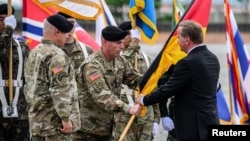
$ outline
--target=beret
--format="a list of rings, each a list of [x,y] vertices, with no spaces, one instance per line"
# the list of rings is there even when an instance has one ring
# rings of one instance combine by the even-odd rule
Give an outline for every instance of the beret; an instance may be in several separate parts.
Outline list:
[[[127,30],[131,30],[132,29],[132,25],[131,21],[126,21],[122,23],[119,25],[119,29],[120,28],[125,31]]]
[[[52,15],[47,18],[47,21],[54,26],[59,30],[64,33],[70,32],[73,28],[74,25],[68,21],[67,20],[67,19],[60,15],[56,14],[54,15]]]
[[[73,18],[73,17],[67,14],[62,12],[58,12],[57,14],[58,14],[66,18],[66,19],[69,18]]]
[[[102,35],[105,40],[112,41],[118,41],[124,39],[124,38],[128,33],[128,31],[124,31],[118,27],[114,26],[110,25],[112,26],[106,26],[102,31]]]
[[[1,4],[0,7],[0,14],[4,14],[7,15],[8,13],[8,4]],[[12,16],[15,12],[15,10],[13,6],[12,7]]]

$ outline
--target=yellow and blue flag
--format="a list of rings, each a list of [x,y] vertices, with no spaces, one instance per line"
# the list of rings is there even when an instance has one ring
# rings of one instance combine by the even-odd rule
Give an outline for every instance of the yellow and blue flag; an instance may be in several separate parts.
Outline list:
[[[130,0],[129,7],[129,16],[131,20],[133,30],[136,26],[140,29],[141,33],[141,40],[145,42],[152,45],[155,44],[158,39],[158,32],[156,24],[156,18],[154,0]]]

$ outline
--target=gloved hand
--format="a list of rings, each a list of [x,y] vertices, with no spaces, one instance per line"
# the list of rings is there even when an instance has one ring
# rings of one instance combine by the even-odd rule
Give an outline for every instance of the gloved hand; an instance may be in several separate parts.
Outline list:
[[[16,19],[13,15],[6,17],[4,20],[5,27],[8,26],[12,27],[12,29],[15,29],[17,24]]]
[[[152,131],[153,135],[155,135],[159,132],[158,131],[159,124],[155,122],[154,121]]]
[[[174,129],[174,125],[173,120],[169,117],[163,117],[161,118],[162,122],[163,128],[168,131],[170,131]]]

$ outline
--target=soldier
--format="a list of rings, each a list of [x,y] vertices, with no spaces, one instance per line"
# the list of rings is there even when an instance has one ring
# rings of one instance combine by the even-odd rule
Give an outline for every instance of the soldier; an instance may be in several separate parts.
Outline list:
[[[93,53],[93,50],[88,46],[76,40],[73,36],[73,35],[75,31],[76,19],[62,12],[60,12],[56,13],[66,18],[69,22],[73,24],[74,26],[70,33],[69,39],[66,42],[64,47],[62,48],[63,50],[68,56],[72,64],[75,71],[76,72],[80,65],[89,55]],[[75,131],[80,129],[80,126],[85,126],[80,124],[82,123],[75,122],[77,123],[74,126],[75,128],[72,134],[72,138],[73,138]],[[75,119],[75,121],[80,121],[80,113],[78,111],[81,109],[77,109],[76,111],[76,115],[71,116],[75,118],[79,118],[79,119]],[[74,98],[75,102],[79,100],[77,99],[82,96],[78,95],[76,95]],[[79,107],[79,105],[74,106],[77,107]],[[83,102],[81,101],[79,101],[79,102]],[[79,103],[77,102],[76,102],[77,104]],[[79,87],[78,85],[77,87]]]
[[[13,16],[15,11],[13,6],[12,9],[12,15],[8,16],[8,4],[1,4],[0,7],[0,81],[1,79],[0,88],[0,141],[14,141],[18,140],[25,141],[29,141],[30,139],[29,129],[28,114],[28,106],[23,93],[24,76],[23,75],[23,65],[25,58],[27,58],[29,51],[29,47],[25,44],[23,40],[12,39],[12,35],[17,23],[15,17]],[[13,87],[13,97],[12,106],[10,103],[9,94],[10,96],[8,83],[9,75],[9,53],[11,44],[12,46],[12,66],[13,82],[14,80]],[[13,110],[9,110],[10,107]]]
[[[82,126],[80,131],[82,135],[78,140],[97,141],[106,141],[113,140],[111,137],[113,122],[113,114],[116,113],[123,112],[136,115],[140,112],[141,108],[140,105],[135,105],[131,106],[128,104],[120,100],[122,83],[126,84],[131,87],[135,87],[138,81],[142,77],[139,73],[134,71],[130,63],[124,58],[120,56],[120,52],[123,48],[123,38],[129,33],[115,26],[106,26],[102,31],[102,44],[101,49],[95,52],[88,57],[81,66],[77,75],[77,82],[82,84],[85,88],[78,92],[83,94],[82,101],[80,106],[81,110]]]
[[[74,26],[70,33],[71,33],[70,36],[69,40],[67,40],[64,47],[62,48],[65,53],[67,54],[71,61],[75,71],[79,68],[80,64],[91,54],[94,52],[91,47],[88,46],[84,44],[79,41],[76,40],[73,35],[75,31],[76,19],[69,15],[62,12],[60,12],[56,13],[66,18],[67,20],[73,24],[74,24]]]
[[[24,92],[26,99],[30,106],[29,111],[29,116],[30,128],[32,136],[33,141],[38,141],[42,140],[51,141],[70,141],[71,139],[69,135],[75,129],[74,125],[75,119],[72,119],[72,111],[76,110],[72,108],[76,105],[73,98],[76,94],[77,89],[76,87],[75,74],[69,58],[67,56],[61,49],[69,38],[69,33],[72,29],[74,25],[69,22],[62,16],[56,14],[51,16],[44,20],[43,34],[43,38],[40,44],[35,47],[30,53],[28,58],[25,64],[25,68],[24,72],[26,81],[24,88]]]
[[[147,70],[153,59],[142,51],[139,49],[141,48],[139,44],[141,38],[140,37],[140,33],[138,29],[133,29],[132,31],[131,21],[126,21],[119,25],[119,27],[125,31],[129,31],[131,33],[125,37],[123,43],[125,48],[123,50],[122,56],[124,56],[134,67],[134,69],[136,69],[142,74],[144,74]],[[158,131],[158,125],[160,120],[160,116],[158,104],[155,104],[155,105],[147,107],[147,113],[143,117],[139,117],[135,119],[131,127],[126,135],[125,140],[132,141],[152,141],[154,136]],[[118,113],[120,114],[115,114],[115,126],[113,132],[113,136],[114,134],[115,138],[119,138],[120,137],[122,133],[124,128],[128,122],[131,117],[131,116],[124,113]],[[134,103],[134,96],[132,92],[134,90],[130,89],[128,89],[125,85],[122,93],[121,98],[124,102],[135,104]]]

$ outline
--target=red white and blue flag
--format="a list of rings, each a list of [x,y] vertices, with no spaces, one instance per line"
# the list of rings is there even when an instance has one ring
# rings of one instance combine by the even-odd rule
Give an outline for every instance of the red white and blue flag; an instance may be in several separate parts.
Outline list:
[[[249,69],[250,59],[246,47],[242,39],[232,10],[228,2],[228,0],[224,0],[225,10],[226,33],[226,41],[228,49],[227,56],[229,71],[229,77],[230,89],[233,101],[233,108],[234,124],[243,124],[247,122],[248,119],[249,121],[250,109],[250,67]]]
[[[57,10],[56,10],[52,8],[45,7],[37,0],[23,0],[23,29],[22,34],[26,39],[27,44],[29,45],[30,49],[32,49],[37,45],[39,44],[42,38],[43,34],[42,29],[43,31],[43,23],[44,19],[48,17],[50,15],[57,13]],[[91,47],[94,51],[100,48],[100,47],[92,37],[78,24],[77,25],[75,31],[75,38],[85,44]]]

